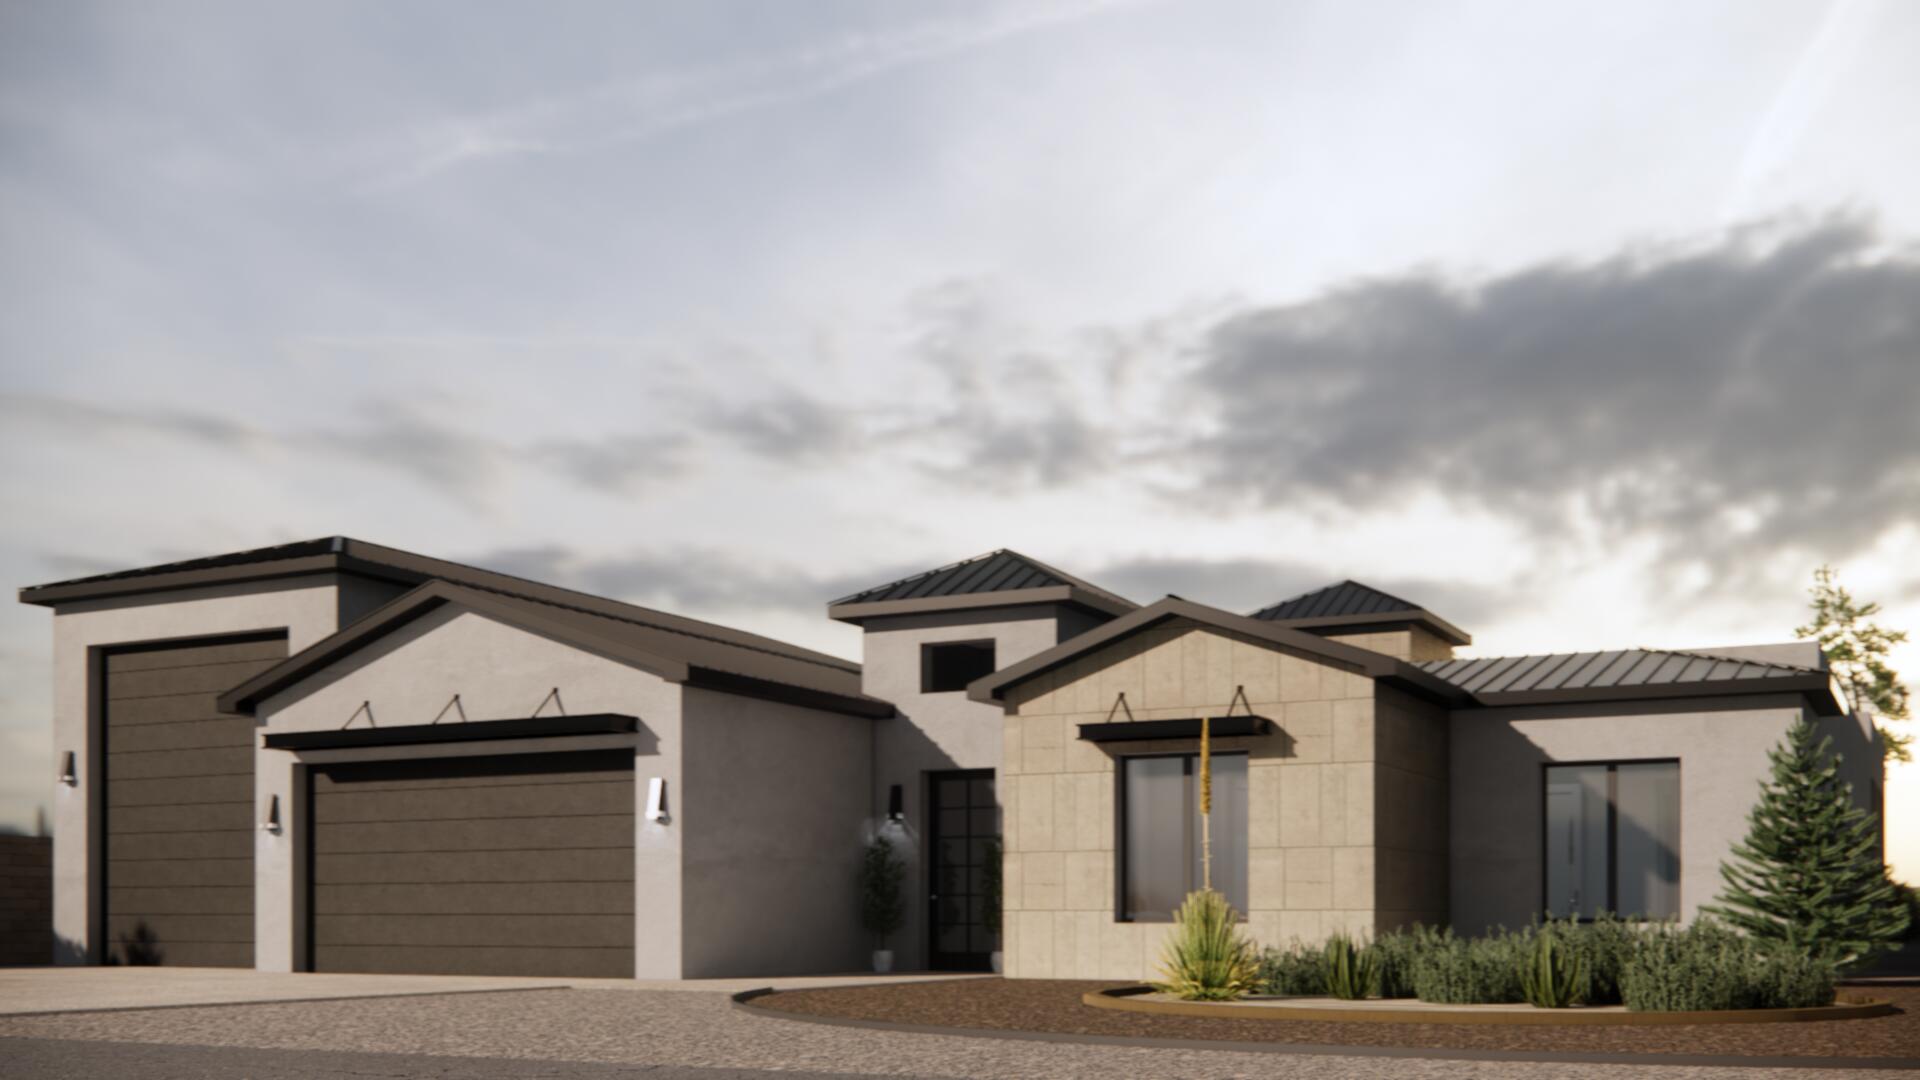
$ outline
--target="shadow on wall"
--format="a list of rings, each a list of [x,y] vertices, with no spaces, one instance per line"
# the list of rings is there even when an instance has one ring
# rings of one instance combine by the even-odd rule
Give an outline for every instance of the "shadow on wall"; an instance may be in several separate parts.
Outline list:
[[[54,959],[56,952],[52,921],[52,886],[51,839],[46,836],[0,835],[0,965],[46,965]]]
[[[132,934],[122,933],[105,960],[109,966],[161,966],[164,962],[165,954],[158,936],[146,922],[142,921],[136,925]]]

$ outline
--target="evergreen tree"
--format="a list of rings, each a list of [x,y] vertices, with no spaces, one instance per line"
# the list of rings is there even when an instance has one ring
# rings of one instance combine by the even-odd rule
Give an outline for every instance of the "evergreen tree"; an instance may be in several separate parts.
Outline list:
[[[1817,639],[1854,711],[1871,710],[1878,724],[1909,719],[1909,691],[1886,661],[1891,648],[1907,640],[1906,632],[1886,629],[1868,620],[1881,610],[1879,603],[1858,604],[1847,590],[1836,583],[1833,567],[1824,565],[1815,571],[1815,584],[1810,590],[1813,621],[1794,630],[1797,637]],[[1911,760],[1908,748],[1913,738],[1880,726],[1883,753],[1899,761]]]
[[[1880,859],[1877,817],[1852,803],[1851,786],[1838,779],[1839,756],[1830,754],[1831,739],[1817,737],[1814,726],[1803,717],[1790,729],[1783,743],[1770,750],[1771,780],[1763,783],[1761,798],[1749,815],[1750,833],[1720,868],[1725,884],[1718,907],[1707,908],[1757,938],[1779,941],[1796,951],[1844,966],[1896,942],[1908,923]]]

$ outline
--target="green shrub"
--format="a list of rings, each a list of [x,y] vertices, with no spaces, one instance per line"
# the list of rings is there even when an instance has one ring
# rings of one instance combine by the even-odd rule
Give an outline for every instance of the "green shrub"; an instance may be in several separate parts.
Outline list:
[[[1155,984],[1158,990],[1186,1000],[1234,1000],[1255,988],[1258,968],[1252,945],[1237,929],[1237,914],[1221,893],[1203,889],[1189,894],[1175,915],[1175,924],[1163,948],[1162,971],[1166,981]]]
[[[1500,929],[1480,938],[1466,939],[1453,936],[1450,931],[1438,935],[1428,946],[1419,950],[1414,969],[1414,986],[1419,1000],[1435,1003],[1462,1004],[1520,1002],[1522,997],[1518,973],[1520,957],[1530,935],[1525,932],[1511,933]]]
[[[1271,947],[1265,949],[1259,960],[1257,980],[1258,993],[1279,996],[1322,996],[1326,991],[1323,954],[1296,941],[1284,949]]]
[[[1323,949],[1324,980],[1327,991],[1331,996],[1345,1000],[1360,1000],[1372,996],[1378,984],[1380,963],[1377,951],[1363,943],[1357,944],[1345,934],[1336,934],[1329,938]]]
[[[1579,932],[1570,939],[1586,968],[1587,982],[1581,999],[1588,1005],[1615,1005],[1621,1003],[1620,978],[1626,962],[1638,939],[1643,923],[1621,919],[1610,913],[1601,913],[1597,918],[1583,925],[1567,919],[1568,924],[1578,925]]]
[[[1588,985],[1585,959],[1550,925],[1535,932],[1520,965],[1518,974],[1523,998],[1532,1005],[1543,1008],[1567,1008],[1580,1000]]]
[[[859,875],[860,921],[862,928],[875,936],[877,949],[885,949],[887,937],[904,927],[906,913],[904,889],[906,866],[885,836],[874,835],[865,849]]]
[[[1706,916],[1687,928],[1665,925],[1641,933],[1625,964],[1621,979],[1622,997],[1632,1011],[1692,1011],[1800,1007],[1830,1004],[1834,996],[1835,967],[1823,958],[1808,956],[1774,943],[1750,938]]]
[[[1412,998],[1416,996],[1414,978],[1417,959],[1422,951],[1442,939],[1443,934],[1433,929],[1416,924],[1409,929],[1391,931],[1377,937],[1372,946],[1379,958],[1380,966],[1378,994],[1383,998]]]

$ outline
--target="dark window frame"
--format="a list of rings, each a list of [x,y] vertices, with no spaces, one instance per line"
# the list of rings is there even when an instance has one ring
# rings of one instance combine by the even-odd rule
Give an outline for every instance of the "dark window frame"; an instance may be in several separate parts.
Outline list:
[[[949,640],[922,643],[920,647],[920,692],[924,694],[945,693],[964,693],[967,684],[941,689],[934,688],[932,674],[932,659],[934,650],[951,647],[960,647],[978,650],[983,649],[988,653],[988,668],[984,674],[990,674],[997,669],[997,638]]]
[[[1618,912],[1618,835],[1617,772],[1618,766],[1672,764],[1676,775],[1676,801],[1675,830],[1677,839],[1683,836],[1685,801],[1678,784],[1681,774],[1681,759],[1676,757],[1550,760],[1541,763],[1538,784],[1538,821],[1540,825],[1539,862],[1539,901],[1536,911],[1552,913],[1548,887],[1551,835],[1547,825],[1548,773],[1552,768],[1601,767],[1607,768],[1607,898],[1602,910],[1621,918],[1655,918],[1641,914]],[[1676,849],[1676,889],[1679,884],[1678,875],[1684,874],[1684,863]],[[1575,922],[1592,923],[1594,918],[1575,914]],[[1680,915],[1682,906],[1677,903],[1674,918]]]
[[[1188,762],[1186,776],[1193,776],[1197,771],[1199,753],[1197,749],[1190,751],[1167,751],[1114,755],[1114,918],[1117,923],[1172,923],[1172,917],[1137,918],[1128,915],[1126,902],[1127,864],[1126,824],[1127,802],[1126,761],[1133,759],[1179,758]],[[1247,758],[1249,766],[1249,812],[1251,816],[1251,751],[1246,749],[1210,752],[1211,757],[1237,756]],[[1240,911],[1238,922],[1247,922],[1249,912]],[[1251,848],[1249,835],[1249,867]],[[1197,815],[1197,807],[1190,810]]]

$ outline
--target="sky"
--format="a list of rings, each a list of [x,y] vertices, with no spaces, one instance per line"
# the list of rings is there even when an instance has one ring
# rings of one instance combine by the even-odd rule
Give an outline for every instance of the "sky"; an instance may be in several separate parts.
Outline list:
[[[879,2],[496,5],[426,3],[0,3],[0,575],[14,586],[336,533],[557,582],[857,657],[858,632],[823,616],[836,595],[1003,546],[1020,550],[1145,602],[1170,592],[1243,612],[1348,576],[1418,601],[1474,634],[1473,654],[1788,641],[1822,562],[1893,625],[1920,633],[1920,74],[1920,6],[1866,0],[1663,3]],[[0,611],[0,825],[29,826],[52,781],[49,613],[15,604]],[[1920,766],[1891,773],[1887,820],[1896,872],[1920,883]],[[1894,658],[1920,684],[1920,640]]]

